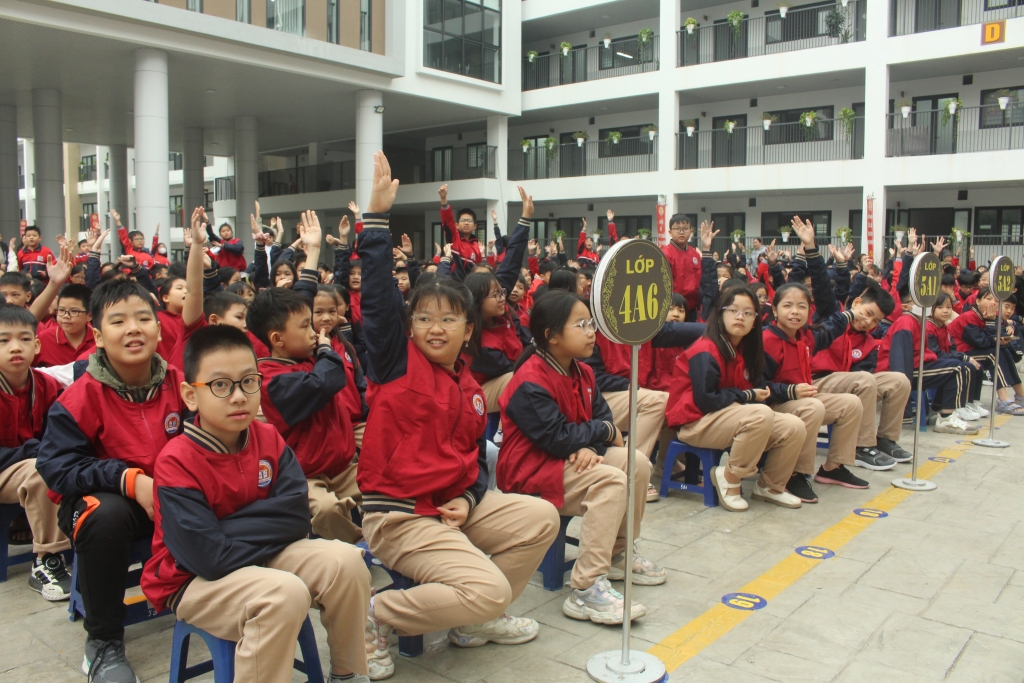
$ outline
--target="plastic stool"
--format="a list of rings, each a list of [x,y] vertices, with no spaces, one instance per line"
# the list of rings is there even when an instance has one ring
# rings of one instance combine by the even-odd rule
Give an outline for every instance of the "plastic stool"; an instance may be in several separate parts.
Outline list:
[[[823,425],[819,430],[816,444],[816,448],[821,449],[828,449],[830,446],[833,427],[832,423],[827,425]],[[821,429],[826,429],[826,433],[822,435]]]
[[[392,584],[379,590],[378,593],[387,590],[404,590],[418,586],[416,582],[389,568],[372,555],[365,540],[355,544],[364,551],[364,561],[368,569],[375,566],[384,570],[392,580]],[[424,650],[422,635],[410,636],[399,636],[399,653],[403,656],[412,658],[422,655]]]
[[[567,536],[566,530],[573,517],[569,516],[560,516],[560,528],[557,536],[546,553],[539,568],[543,576],[543,585],[546,590],[553,591],[560,591],[564,584],[564,576],[566,572],[571,571],[575,563],[575,559],[566,561],[565,556],[565,545],[579,546],[579,539]]]
[[[152,607],[143,595],[124,597],[127,608],[124,626],[150,620],[171,613],[168,608],[159,613]],[[85,617],[86,613],[83,601],[78,587],[78,564],[77,560],[72,567],[72,586],[68,609],[70,615],[69,620],[75,621],[79,615]],[[151,556],[151,548],[152,540],[149,536],[135,541],[132,545],[130,553],[129,564],[145,563]],[[126,589],[139,586],[142,572],[141,568],[129,571],[126,580]]]
[[[667,449],[659,496],[666,498],[670,489],[703,494],[705,507],[713,507],[718,505],[718,499],[716,490],[710,478],[712,468],[718,466],[723,451],[718,449],[711,449],[694,447],[677,440],[673,439]],[[686,475],[683,482],[676,481],[672,479],[674,464],[678,457],[685,454],[686,458]],[[699,462],[704,481],[703,485],[698,485],[696,481],[696,466]]]
[[[234,661],[236,642],[218,638],[205,631],[179,620],[175,622],[172,645],[171,662],[169,677],[170,683],[183,683],[213,670],[215,683],[232,683],[234,679]],[[324,679],[313,628],[307,615],[299,632],[298,641],[303,660],[294,659],[294,668],[307,676],[308,683],[324,683]],[[202,637],[212,655],[210,660],[191,666],[187,665],[190,635]]]
[[[500,413],[489,413],[487,417],[487,422],[485,432],[485,437],[487,441],[492,441],[497,432],[500,425]]]
[[[919,430],[922,432],[927,432],[927,423],[928,409],[920,412]],[[937,389],[926,389],[925,392],[928,403],[926,409],[934,401],[937,394]],[[913,405],[916,410],[917,402],[917,390],[912,390],[908,402],[908,406]]]
[[[8,568],[19,564],[33,561],[37,555],[29,548],[29,552],[9,556],[10,532],[11,523],[25,510],[18,504],[0,504],[0,582],[6,582]]]

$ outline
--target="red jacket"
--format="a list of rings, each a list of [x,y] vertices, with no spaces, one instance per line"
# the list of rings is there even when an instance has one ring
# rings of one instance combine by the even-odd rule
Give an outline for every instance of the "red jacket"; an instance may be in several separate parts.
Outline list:
[[[902,315],[890,327],[881,341],[878,354],[877,372],[900,372],[911,378],[919,366],[920,358],[921,328],[919,319],[912,315]],[[937,354],[931,349],[926,346],[924,359],[926,364],[937,360]]]
[[[671,241],[661,249],[668,260],[672,273],[673,291],[683,296],[686,300],[687,308],[692,309],[697,308],[700,303],[701,254],[699,249],[687,245],[682,247]]]
[[[128,230],[123,226],[118,229],[118,235],[124,251],[125,255],[134,256],[138,264],[150,270],[154,261],[153,257],[147,250],[140,248],[138,249],[134,247],[129,236]]]
[[[53,253],[45,245],[41,245],[34,250],[30,250],[25,246],[16,253],[20,271],[31,277],[36,276],[44,280],[48,280],[46,266],[50,257],[53,257]]]
[[[157,232],[153,237],[151,249],[151,255],[155,263],[170,266],[170,260],[166,255],[158,254],[159,236]]]
[[[71,346],[63,329],[58,323],[44,329],[40,327],[37,332],[41,348],[40,353],[36,355],[32,365],[41,367],[65,365],[86,358],[95,350],[96,346],[91,324],[86,324],[84,340],[76,347]]]
[[[174,350],[184,332],[184,324],[180,315],[163,310],[158,310],[157,315],[161,328],[160,332],[161,336],[161,340],[158,344],[156,352],[159,356],[165,360],[170,359],[174,354]]]
[[[640,377],[640,385],[644,388],[657,391],[669,392],[672,378],[676,367],[677,359],[685,350],[679,347],[653,348],[653,359],[650,370],[646,379]],[[645,347],[641,347],[641,356],[642,354]]]
[[[734,352],[729,359],[723,359],[717,347],[710,339],[703,337],[678,357],[670,385],[668,408],[666,412],[667,423],[674,429],[682,425],[697,421],[705,415],[738,403],[744,404],[753,401],[754,395],[752,382],[742,356]]]
[[[995,344],[994,335],[994,328],[990,333],[987,329],[987,323],[976,306],[964,310],[966,311],[946,326],[955,341],[959,351],[967,353],[982,351],[990,352],[994,355]]]
[[[349,416],[351,424],[355,425],[366,421],[367,408],[364,398],[366,383],[361,369],[357,368],[354,358],[338,337],[332,335],[331,340],[332,349],[342,358],[346,377],[346,383],[342,392],[343,402]]]
[[[576,259],[582,267],[596,267],[600,260],[599,255],[594,251],[587,250],[585,247],[587,236],[585,229],[581,229],[578,242]],[[615,224],[614,222],[608,222],[609,244],[613,245],[618,241],[618,237]]]
[[[29,372],[29,381],[23,389],[17,391],[12,388],[4,376],[0,373],[0,412],[4,417],[0,422],[0,472],[23,460],[35,457],[39,441],[43,435],[47,413],[61,391],[61,385],[57,380],[34,369]]]
[[[463,237],[456,226],[451,205],[441,206],[440,213],[443,228],[446,232],[446,236],[452,246],[452,254],[458,254],[465,260],[471,262],[474,266],[480,264],[482,260],[480,243],[475,233]]]
[[[216,260],[221,267],[230,267],[244,273],[246,269],[247,265],[244,255],[244,246],[238,238],[233,238],[222,243],[221,249],[216,256]]]
[[[795,339],[790,339],[783,330],[773,323],[763,329],[764,352],[766,359],[766,376],[773,382],[789,385],[808,384],[812,383],[811,360],[815,346],[815,339],[811,330],[805,327],[799,330]]]

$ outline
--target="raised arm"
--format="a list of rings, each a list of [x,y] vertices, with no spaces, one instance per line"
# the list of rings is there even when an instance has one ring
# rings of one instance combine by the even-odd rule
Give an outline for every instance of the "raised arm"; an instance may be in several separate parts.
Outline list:
[[[207,218],[204,207],[196,207],[192,213],[189,231],[191,238],[191,244],[186,269],[186,295],[181,314],[182,322],[186,327],[192,325],[203,316],[203,286],[205,250],[208,237],[203,223]]]
[[[518,187],[523,204],[522,216],[510,236],[506,254],[496,271],[495,275],[500,285],[509,293],[513,290],[518,280],[520,270],[529,240],[530,220],[534,212],[534,207],[532,196],[528,195],[523,187]]]

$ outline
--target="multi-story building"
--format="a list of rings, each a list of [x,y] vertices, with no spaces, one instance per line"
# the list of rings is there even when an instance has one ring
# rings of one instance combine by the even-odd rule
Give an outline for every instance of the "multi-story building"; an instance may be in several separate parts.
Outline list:
[[[543,240],[565,231],[570,250],[585,219],[590,230],[605,231],[604,210],[615,209],[621,232],[656,231],[658,214],[688,213],[694,223],[711,220],[722,233],[778,238],[795,213],[811,220],[824,240],[850,227],[855,242],[878,259],[893,228],[910,225],[931,236],[948,235],[954,226],[973,233],[980,260],[998,250],[1021,259],[1024,216],[1024,19],[1024,5],[1006,0],[853,0],[799,4],[766,0],[716,3],[697,0],[180,0],[159,4],[134,0],[65,0],[0,5],[0,235],[20,218],[32,219],[50,233],[62,230],[71,211],[102,214],[113,205],[148,235],[181,224],[179,208],[206,204],[217,221],[239,222],[241,237],[258,197],[264,216],[280,216],[292,225],[301,209],[315,208],[328,225],[335,224],[350,201],[367,202],[373,150],[384,149],[402,186],[391,224],[426,256],[440,240],[436,189],[447,182],[451,203],[476,209],[483,232],[494,209],[503,228],[518,218],[516,184],[524,184],[536,200],[535,236]],[[62,169],[79,159],[80,171],[109,164],[109,177],[96,182],[94,170],[76,188],[81,209],[61,194]],[[15,162],[28,179],[17,213],[10,208]]]

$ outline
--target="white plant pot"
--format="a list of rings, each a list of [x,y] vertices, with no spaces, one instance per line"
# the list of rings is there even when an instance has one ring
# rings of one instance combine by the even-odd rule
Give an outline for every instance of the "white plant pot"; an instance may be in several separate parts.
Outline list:
[[[735,124],[731,122],[730,122],[726,124],[726,128],[727,132],[731,134],[734,130]]]
[[[1007,95],[1006,97],[999,97],[998,100],[999,106],[1001,110],[1005,110],[1009,103],[1010,99]]]
[[[612,140],[612,144],[617,144],[619,143],[619,139],[617,138],[613,139]]]
[[[787,242],[791,233],[789,232],[781,231],[780,234],[784,243]]]
[[[772,121],[769,119],[764,119],[762,120],[763,126],[765,131],[769,131]]]
[[[896,231],[894,234],[896,242],[902,242],[905,232],[903,231]]]
[[[693,24],[689,24],[685,26],[687,34],[692,35],[695,27]]]
[[[695,130],[695,126],[687,126],[686,129],[686,133],[688,137],[692,137]]]
[[[845,8],[848,6],[849,0],[841,0],[841,3],[844,8]]]
[[[524,154],[527,153],[528,153],[530,146],[528,145],[523,145],[522,148]]]
[[[583,144],[585,140],[583,139],[585,138],[577,138],[576,141],[577,141],[578,147],[582,147]]]
[[[815,123],[815,119],[806,119],[805,122],[805,126],[808,127],[812,127]]]
[[[604,46],[606,49],[610,47],[611,39],[609,38],[604,38],[603,40]]]
[[[656,131],[648,131],[649,140],[652,141],[655,139]]]
[[[957,105],[956,101],[951,101],[947,103],[947,108],[950,115],[954,115],[956,111]]]
[[[562,51],[563,56],[567,56],[569,52],[569,50],[565,48],[563,48]]]
[[[909,106],[902,106],[901,108],[902,116],[905,120],[908,117],[911,111],[911,107]]]
[[[783,19],[785,18],[788,11],[788,7],[780,7],[779,10],[780,17]]]
[[[528,58],[528,62],[533,64],[535,57],[534,55],[529,55]]]

